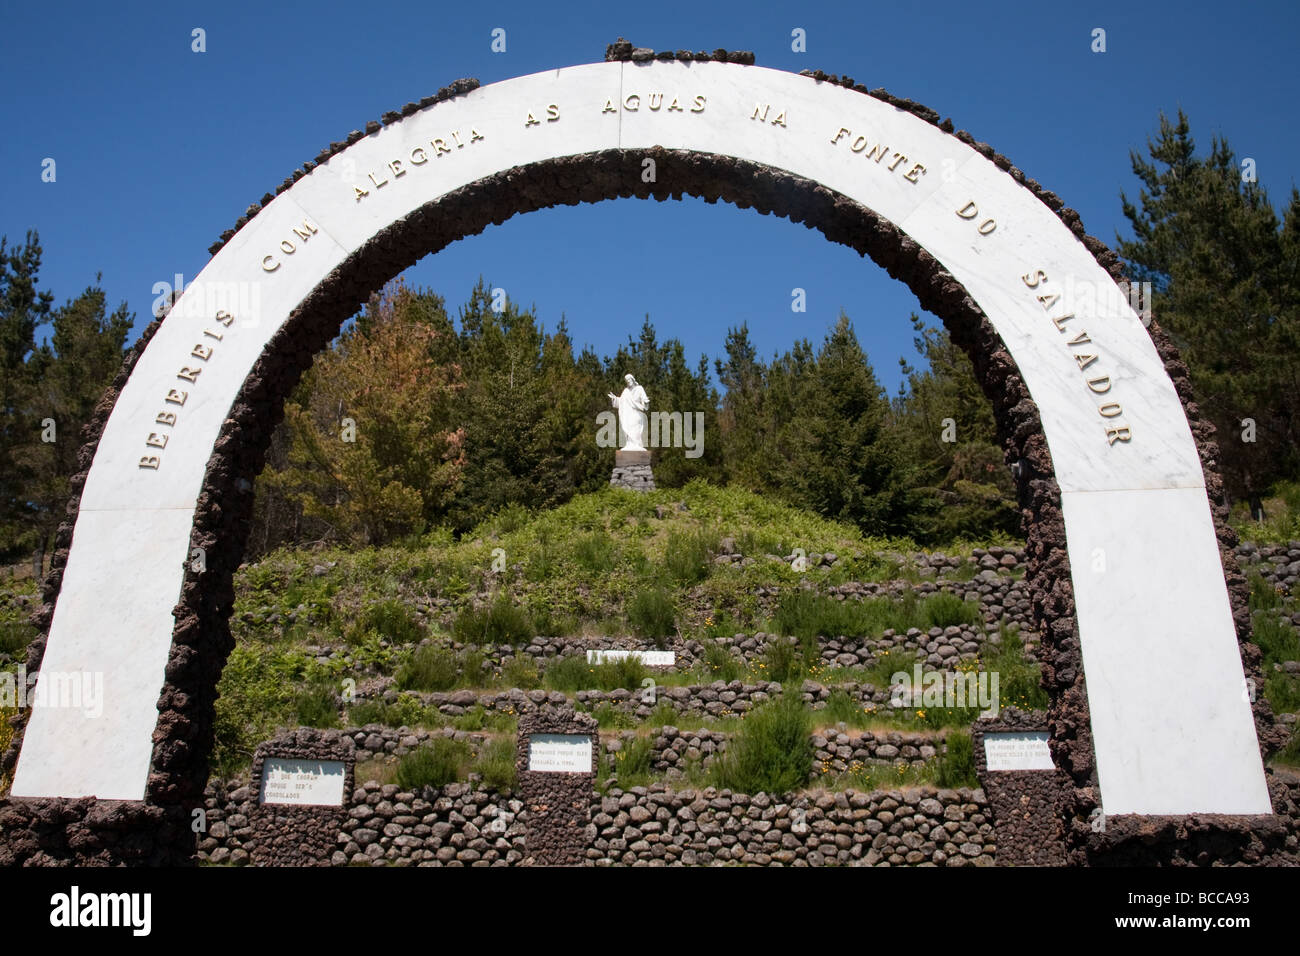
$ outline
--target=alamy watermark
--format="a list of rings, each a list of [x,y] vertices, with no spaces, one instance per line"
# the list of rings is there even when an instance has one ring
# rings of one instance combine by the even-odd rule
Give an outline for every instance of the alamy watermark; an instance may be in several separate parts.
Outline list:
[[[649,435],[648,448],[685,448],[685,458],[700,458],[704,452],[704,412],[654,411],[649,413]],[[598,427],[596,442],[599,448],[621,448],[618,417],[614,411],[601,411],[596,417]]]
[[[958,708],[979,707],[981,720],[996,717],[999,711],[999,674],[995,671],[946,672],[932,671],[923,674],[919,660],[911,672],[896,672],[890,676],[890,705],[895,708]]]
[[[1129,310],[1136,315],[1145,327],[1150,327],[1152,320],[1152,282],[1115,283],[1110,281],[1096,282],[1067,274],[1062,281],[1061,300],[1065,307],[1083,318],[1094,317],[1104,320],[1125,318]]]
[[[158,318],[169,309],[174,317],[202,318],[224,312],[239,316],[243,327],[256,327],[261,313],[261,283],[254,281],[217,281],[191,282],[187,287],[183,274],[175,274],[172,282],[160,281],[153,284],[152,291],[155,296],[151,306],[153,315]]]
[[[0,672],[0,706],[10,709],[25,709],[30,706],[81,709],[86,717],[97,718],[103,714],[103,672],[53,671],[28,674],[25,665],[20,665],[16,673],[9,671]]]

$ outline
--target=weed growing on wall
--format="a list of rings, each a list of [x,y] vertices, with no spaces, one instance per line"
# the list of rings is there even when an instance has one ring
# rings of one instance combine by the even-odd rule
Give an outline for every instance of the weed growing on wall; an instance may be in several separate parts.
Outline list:
[[[445,738],[435,738],[431,741],[413,750],[399,760],[396,777],[397,785],[403,789],[419,792],[425,787],[440,787],[464,778],[470,759],[469,747],[463,742]]]
[[[797,695],[787,692],[779,698],[757,708],[748,714],[731,740],[727,750],[715,761],[713,774],[716,786],[744,793],[784,793],[802,789],[812,772],[811,715]]]

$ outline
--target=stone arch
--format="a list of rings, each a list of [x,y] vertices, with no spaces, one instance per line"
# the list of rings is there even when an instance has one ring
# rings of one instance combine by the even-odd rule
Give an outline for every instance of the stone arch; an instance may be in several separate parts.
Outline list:
[[[999,155],[923,107],[822,74],[800,76],[756,68],[745,55],[663,55],[636,63],[616,44],[608,61],[483,86],[464,80],[337,142],[252,208],[212,249],[214,260],[132,350],[89,427],[67,521],[61,529],[27,666],[69,669],[86,660],[114,667],[135,712],[111,734],[77,736],[76,717],[37,709],[4,760],[16,774],[5,829],[21,835],[14,859],[70,856],[146,862],[189,857],[187,811],[203,797],[217,678],[232,646],[227,620],[252,505],[252,488],[285,398],[316,353],[375,288],[425,255],[523,211],[621,197],[718,199],[801,222],[869,257],[908,285],[970,355],[996,414],[1007,460],[1014,467],[1027,536],[1034,609],[1044,638],[1053,755],[1075,787],[1061,814],[1067,832],[1100,800],[1111,813],[1163,816],[1271,813],[1260,757],[1274,742],[1267,703],[1240,698],[1241,675],[1259,677],[1243,578],[1232,555],[1211,427],[1201,420],[1176,351],[1154,322],[1145,328],[1123,294],[1121,265],[1102,243],[1087,237],[1076,215]],[[1189,628],[1193,652],[1159,701],[1175,711],[1172,725],[1133,727],[1122,664],[1148,671],[1173,646],[1168,627]],[[127,616],[108,620],[126,653],[109,654],[85,633],[96,593]],[[1082,356],[1095,356],[1129,411],[1101,411]],[[1102,541],[1122,574],[1079,567]],[[261,301],[214,310],[213,301],[248,288]],[[1089,696],[1084,664],[1103,677],[1101,696]],[[1167,590],[1172,582],[1197,593],[1191,609]],[[205,571],[188,563],[193,548],[204,549]],[[1128,436],[1107,432],[1124,413]],[[1151,568],[1153,553],[1173,565]]]

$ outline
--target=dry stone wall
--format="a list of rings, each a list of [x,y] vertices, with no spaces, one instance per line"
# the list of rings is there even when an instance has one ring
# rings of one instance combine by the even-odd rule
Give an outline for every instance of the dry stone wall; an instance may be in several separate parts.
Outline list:
[[[1022,863],[1021,853],[1007,845],[998,816],[1000,810],[983,789],[816,792],[790,797],[713,790],[673,789],[659,784],[591,795],[587,865],[867,865],[960,866]],[[519,795],[476,789],[463,782],[415,793],[370,781],[355,787],[329,857],[315,862],[336,865],[507,866],[525,865],[528,810]],[[1147,844],[1148,856],[1170,865],[1300,865],[1300,776],[1274,775],[1269,784],[1279,821],[1269,835],[1230,834],[1221,827],[1199,826],[1194,820],[1180,828],[1161,826],[1136,840]],[[239,866],[252,864],[259,836],[250,821],[253,794],[246,781],[211,782],[205,795],[208,829],[199,842],[199,862]],[[1097,862],[1114,859],[1114,848],[1098,853]]]
[[[719,681],[699,685],[658,687],[652,705],[645,691],[630,691],[623,689],[577,691],[572,699],[590,712],[608,704],[617,712],[639,719],[649,718],[657,707],[667,706],[681,714],[722,718],[737,716],[782,694],[782,685],[777,682]],[[515,689],[497,691],[409,692],[428,706],[447,716],[457,717],[478,706],[486,711],[510,715],[526,714],[545,706],[563,706],[570,699],[560,692],[541,690],[524,691]],[[890,691],[867,683],[849,682],[830,686],[806,679],[801,686],[801,698],[815,710],[824,708],[832,693],[841,690],[865,708],[882,709],[889,705]]]
[[[822,793],[788,799],[765,794],[745,795],[711,789],[675,791],[656,785],[590,796],[590,840],[582,860],[588,865],[932,865],[955,866],[995,864],[997,849],[985,799],[981,790],[934,790]],[[328,859],[320,861],[331,865],[520,866],[528,860],[524,839],[529,811],[517,795],[472,789],[468,784],[452,784],[418,794],[371,782],[356,787]],[[197,853],[203,863],[249,866],[257,850],[257,835],[248,819],[252,795],[246,783],[211,784],[205,802],[210,825]]]
[[[845,729],[825,731],[812,735],[814,765],[811,779],[815,781],[820,775],[842,773],[857,765],[864,767],[870,765],[919,768],[944,752],[943,735],[895,732],[880,734]],[[707,768],[717,756],[726,751],[730,734],[710,729],[682,730],[673,726],[662,726],[652,735],[650,766],[655,773],[683,772],[689,767]],[[638,735],[628,730],[604,742],[606,766],[612,771],[617,769],[617,754],[625,750]]]
[[[266,762],[274,758],[311,761],[337,761],[343,764],[342,794],[350,793],[355,785],[354,766],[356,749],[353,740],[345,735],[310,729],[298,729],[281,735],[259,746],[254,757],[249,788],[252,802],[243,815],[257,838],[252,853],[252,862],[261,865],[304,866],[325,864],[335,836],[344,820],[344,806],[294,805],[262,802],[260,798]]]

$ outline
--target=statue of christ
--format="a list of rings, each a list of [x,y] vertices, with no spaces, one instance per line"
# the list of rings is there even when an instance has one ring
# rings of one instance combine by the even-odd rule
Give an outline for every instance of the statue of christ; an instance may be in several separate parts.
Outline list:
[[[607,393],[613,406],[618,409],[619,430],[622,441],[620,449],[624,451],[647,451],[645,444],[648,422],[648,397],[643,387],[637,383],[633,375],[628,374],[624,376],[626,387],[621,394]]]

